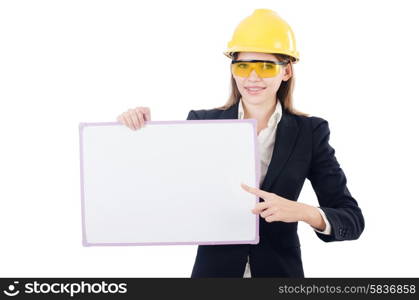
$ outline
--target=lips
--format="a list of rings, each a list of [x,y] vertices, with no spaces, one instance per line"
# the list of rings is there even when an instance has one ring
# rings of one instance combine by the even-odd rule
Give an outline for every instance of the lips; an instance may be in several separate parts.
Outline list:
[[[265,89],[265,87],[255,86],[249,86],[245,87],[247,90],[256,91],[260,90]]]
[[[265,89],[265,87],[253,86],[247,86],[249,87],[245,87],[246,91],[250,94],[258,94]]]

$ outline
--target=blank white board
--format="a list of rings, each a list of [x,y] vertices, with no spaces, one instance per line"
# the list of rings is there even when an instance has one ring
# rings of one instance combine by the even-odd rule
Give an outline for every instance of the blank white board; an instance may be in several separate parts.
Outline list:
[[[260,168],[256,128],[256,120],[252,119],[239,120],[147,121],[145,127],[135,131],[117,122],[87,123],[79,123],[83,246],[98,246],[198,244],[257,244],[259,240],[259,216],[252,213],[251,209],[258,203],[258,198],[242,189],[239,183],[244,182],[250,186],[259,187]]]

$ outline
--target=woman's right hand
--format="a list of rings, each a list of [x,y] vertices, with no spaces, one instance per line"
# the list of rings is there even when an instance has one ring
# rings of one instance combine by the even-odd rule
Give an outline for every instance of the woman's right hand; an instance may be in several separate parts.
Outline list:
[[[151,117],[150,110],[148,107],[137,107],[133,109],[128,109],[128,110],[117,117],[117,121],[125,125],[131,129],[134,130],[140,129],[140,128],[145,126],[145,121],[151,121]]]

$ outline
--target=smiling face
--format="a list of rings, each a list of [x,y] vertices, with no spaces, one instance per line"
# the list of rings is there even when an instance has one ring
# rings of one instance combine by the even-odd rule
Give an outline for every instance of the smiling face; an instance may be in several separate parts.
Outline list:
[[[289,64],[282,66],[282,70],[274,77],[263,78],[259,77],[255,70],[253,70],[248,77],[242,77],[232,74],[235,80],[238,89],[244,102],[254,104],[260,104],[272,101],[276,101],[276,94],[280,86],[282,81],[287,81],[292,75],[291,69]],[[268,60],[278,62],[278,58],[273,54],[253,52],[240,52],[238,55],[237,60]]]

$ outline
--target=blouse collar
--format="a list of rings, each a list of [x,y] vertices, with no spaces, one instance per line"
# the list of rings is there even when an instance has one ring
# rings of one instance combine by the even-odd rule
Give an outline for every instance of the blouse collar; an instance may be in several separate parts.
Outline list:
[[[282,116],[282,107],[280,101],[277,101],[276,109],[275,110],[271,116],[268,121],[268,127],[270,127],[278,124]],[[243,119],[244,117],[244,112],[242,104],[242,100],[240,98],[239,102],[238,115],[238,119]]]

